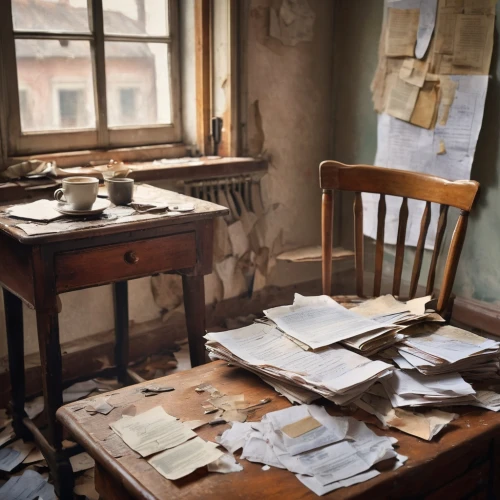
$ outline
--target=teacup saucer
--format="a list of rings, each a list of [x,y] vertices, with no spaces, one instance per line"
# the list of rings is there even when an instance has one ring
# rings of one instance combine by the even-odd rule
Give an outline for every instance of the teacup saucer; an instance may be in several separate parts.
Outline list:
[[[69,203],[60,203],[54,208],[59,212],[66,215],[76,216],[80,216],[97,215],[102,213],[106,209],[110,206],[109,200],[97,198],[96,200],[90,209],[80,210],[73,209]]]

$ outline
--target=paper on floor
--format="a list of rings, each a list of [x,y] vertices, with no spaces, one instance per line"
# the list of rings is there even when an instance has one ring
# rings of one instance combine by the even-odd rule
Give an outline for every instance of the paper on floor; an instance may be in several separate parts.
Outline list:
[[[85,452],[78,454],[70,457],[70,462],[74,473],[93,468],[95,465],[95,461]]]
[[[123,440],[128,446],[144,457],[160,451],[175,447],[197,435],[194,432],[175,418],[164,411],[162,407],[158,406],[141,414],[131,417],[123,417],[119,420],[109,425]]]
[[[51,500],[57,500],[53,485],[49,484],[40,474],[32,470],[26,470],[21,476],[12,476],[4,485],[0,487],[0,498],[11,500],[32,500],[36,499]]]
[[[10,445],[0,449],[0,470],[10,472],[16,467],[24,461],[31,451],[35,446],[34,443],[25,443],[21,440],[18,440]]]
[[[183,477],[191,473],[198,468],[209,464],[219,459],[224,453],[217,449],[212,445],[197,437],[189,441],[179,445],[172,449],[162,452],[147,461],[164,477],[171,480],[175,480]]]

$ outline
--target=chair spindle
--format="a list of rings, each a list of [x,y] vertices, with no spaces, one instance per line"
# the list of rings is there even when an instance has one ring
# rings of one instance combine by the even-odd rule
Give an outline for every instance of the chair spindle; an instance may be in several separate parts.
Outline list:
[[[378,206],[378,214],[377,237],[376,244],[375,267],[375,272],[373,294],[375,296],[380,296],[383,265],[384,247],[385,226],[386,212],[386,204],[385,195],[381,193]]]
[[[426,295],[432,295],[435,281],[436,269],[440,251],[446,228],[447,223],[448,205],[440,205],[440,214],[438,222],[435,243],[429,270],[426,292]]]
[[[356,192],[354,202],[355,235],[355,260],[356,282],[356,292],[359,297],[363,297],[363,283],[364,269],[363,230],[363,208],[361,192]]]
[[[431,217],[431,203],[426,201],[426,204],[421,221],[419,238],[415,252],[415,259],[412,272],[409,295],[410,299],[415,298],[417,291],[420,274],[422,265],[425,246],[425,242]]]
[[[408,198],[403,198],[399,214],[399,222],[397,238],[394,272],[392,295],[396,297],[400,295],[401,280],[404,260],[405,244],[407,224],[409,212],[408,209]]]
[[[333,191],[324,189],[322,197],[322,273],[323,295],[331,296],[332,265],[333,230]]]

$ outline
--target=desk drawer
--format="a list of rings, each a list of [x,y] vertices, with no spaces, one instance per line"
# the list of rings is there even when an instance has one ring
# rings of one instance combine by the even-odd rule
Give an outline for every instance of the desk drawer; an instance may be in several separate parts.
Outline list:
[[[139,277],[172,270],[190,268],[196,264],[196,239],[194,231],[186,233],[118,244],[62,253],[55,256],[56,289],[58,293],[97,285]]]

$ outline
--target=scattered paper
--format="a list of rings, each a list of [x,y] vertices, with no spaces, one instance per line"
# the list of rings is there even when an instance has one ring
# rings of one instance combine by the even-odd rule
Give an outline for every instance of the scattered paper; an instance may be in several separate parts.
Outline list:
[[[10,472],[16,467],[24,461],[31,451],[35,446],[34,443],[25,443],[21,440],[18,440],[8,446],[4,447],[0,449],[0,470]]]
[[[54,489],[54,486],[50,484],[37,472],[28,469],[19,476],[13,476],[4,484],[0,488],[0,498],[8,500],[32,500],[36,499],[49,500],[57,500]]]
[[[172,449],[165,451],[154,456],[148,461],[161,475],[170,480],[175,480],[183,477],[193,472],[198,468],[212,463],[220,458],[224,453],[198,437],[194,439],[179,445]]]
[[[322,426],[320,422],[319,422],[311,416],[309,416],[290,424],[286,425],[281,429],[285,434],[291,438],[296,438],[317,428]]]
[[[95,461],[86,452],[84,452],[70,457],[70,462],[74,473],[93,468],[95,465]]]
[[[199,420],[189,420],[191,421],[187,421],[183,422],[185,426],[187,426],[189,429],[194,430],[208,423],[207,421]]]
[[[208,464],[208,471],[210,472],[225,473],[223,474],[242,471],[243,467],[237,462],[233,455],[225,453],[222,456],[213,462]]]
[[[23,461],[24,464],[29,464],[37,462],[44,460],[44,457],[40,450],[36,448],[34,448],[26,457]]]
[[[13,217],[36,221],[47,222],[62,218],[64,216],[54,208],[58,205],[58,202],[54,200],[39,200],[31,203],[14,205],[10,208],[6,210],[7,215]]]
[[[93,401],[89,405],[85,407],[86,411],[92,414],[99,413],[105,415],[109,414],[113,409],[114,407],[107,402],[109,398],[100,398]]]
[[[85,397],[97,388],[97,383],[93,380],[88,380],[74,384],[63,391],[63,403],[69,403]]]
[[[163,450],[175,447],[191,438],[197,436],[194,432],[184,425],[174,417],[165,412],[163,408],[159,406],[133,417],[123,417],[119,420],[109,425],[123,440],[128,446],[144,457]]]
[[[25,410],[28,417],[33,421],[37,416],[43,412],[44,408],[44,399],[43,395],[25,403]]]

